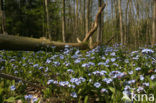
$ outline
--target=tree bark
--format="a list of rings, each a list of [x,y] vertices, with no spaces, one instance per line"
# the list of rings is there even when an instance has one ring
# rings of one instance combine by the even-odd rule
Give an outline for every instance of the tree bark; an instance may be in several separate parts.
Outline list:
[[[101,39],[102,41],[102,37],[101,24],[101,13],[98,18],[98,24],[97,33],[97,37],[96,42],[98,42],[98,41],[102,42]],[[98,0],[98,6],[100,9],[102,2],[102,0]]]
[[[84,43],[67,43],[59,42],[51,41],[47,39],[38,39],[27,37],[12,36],[10,35],[0,35],[0,50],[19,50],[32,51],[45,50],[49,51],[53,50],[51,48],[52,46],[56,46],[55,50],[58,51],[62,50],[63,48],[64,50],[65,45],[68,45],[74,47],[79,47],[81,49],[89,49],[88,44],[83,42]]]
[[[86,35],[88,33],[89,29],[89,11],[90,7],[89,9],[90,5],[90,0],[87,0],[87,9],[86,22]]]
[[[0,15],[2,23],[1,26],[2,33],[3,35],[7,34],[6,31],[5,18],[5,9],[4,11],[5,7],[4,8],[5,4],[4,0],[0,0]]]
[[[85,29],[86,31],[85,27],[86,23],[85,17],[85,13],[86,5],[85,7],[86,0],[84,0],[83,7],[83,29],[84,27],[83,32],[85,35]]]
[[[95,20],[93,27],[94,28],[90,28],[92,29],[88,32],[83,40],[83,42],[85,42],[89,40],[89,39],[97,29],[98,25],[98,19],[100,15],[104,8],[105,8],[106,4],[103,4],[99,9],[97,14]]]
[[[155,45],[156,41],[156,0],[153,0],[154,3],[153,8],[153,17],[152,30],[152,47]]]
[[[63,42],[66,42],[65,37],[65,0],[62,0],[62,8],[63,6],[62,13],[62,34]]]
[[[127,36],[128,34],[128,10],[129,4],[129,0],[127,0],[125,12],[125,30],[124,34],[125,32],[124,39],[124,44],[127,44],[128,42]]]
[[[120,36],[121,44],[124,44],[123,31],[122,19],[122,15],[121,4],[121,0],[118,0],[118,6],[119,12],[120,24]]]
[[[50,23],[49,19],[49,15],[48,4],[48,0],[45,0],[45,5],[46,17],[46,37],[50,39],[51,40],[50,27],[49,23]]]

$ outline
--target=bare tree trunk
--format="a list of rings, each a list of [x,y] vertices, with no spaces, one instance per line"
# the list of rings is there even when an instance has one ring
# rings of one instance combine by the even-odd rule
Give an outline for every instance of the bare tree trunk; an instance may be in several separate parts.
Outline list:
[[[101,26],[101,15],[100,13],[98,20],[98,24],[97,33],[97,37],[96,42],[100,42],[98,41],[103,42],[101,41],[102,39],[102,33],[101,29],[102,31]],[[102,0],[98,0],[98,6],[100,9],[102,2]]]
[[[119,12],[120,24],[120,36],[121,44],[125,43],[124,42],[123,35],[123,28],[122,19],[122,15],[121,4],[121,0],[118,0],[118,6]]]
[[[86,31],[85,33],[86,28],[85,30],[86,26],[85,28],[86,22],[85,17],[85,13],[86,5],[85,7],[86,0],[84,0],[83,7],[83,17],[84,23],[83,21],[84,25],[83,23],[84,33],[85,35]]]
[[[86,22],[86,33],[88,33],[89,29],[89,11],[90,7],[89,9],[90,5],[90,0],[87,0],[87,9]]]
[[[3,33],[2,28],[2,0],[0,0],[0,25],[1,23],[0,28],[0,33]]]
[[[79,32],[79,26],[78,28],[79,22],[78,23],[79,17],[79,0],[76,0],[76,16],[75,25],[76,23],[75,28],[75,33],[76,31],[75,36],[77,36]]]
[[[46,13],[46,27],[47,25],[46,32],[46,37],[47,37],[51,40],[50,27],[49,22],[50,24],[49,17],[48,4],[48,0],[45,0],[45,7],[46,11],[45,9]]]
[[[111,0],[111,20],[112,18],[111,24],[112,28],[111,29],[112,33],[111,31],[112,35],[114,35],[114,30],[115,32],[114,28],[113,24],[114,26],[114,18],[113,20],[114,16],[114,13],[113,15],[114,11],[114,5],[112,4],[114,4],[113,0]],[[115,40],[112,42],[115,43]],[[105,40],[104,39],[104,41],[105,41]]]
[[[126,8],[125,13],[125,31],[124,40],[124,44],[127,44],[129,42],[127,37],[128,35],[128,12],[129,0],[127,0]]]
[[[152,32],[152,46],[154,46],[156,42],[156,0],[153,0],[154,4],[153,7],[153,17],[152,30],[153,34]]]
[[[6,19],[5,16],[5,9],[4,11],[5,7],[4,9],[5,1],[4,0],[0,0],[0,15],[2,23],[1,25],[2,33],[2,34],[6,35],[4,34],[7,34],[5,30],[6,30],[5,19]]]
[[[72,7],[73,11],[72,9],[73,13],[73,31],[74,29],[73,34],[76,34],[76,0],[72,0],[73,2],[72,6],[73,4],[73,9]]]
[[[141,33],[139,32],[140,31],[139,16],[140,15],[140,12],[139,12],[140,10],[139,10],[139,0],[136,0],[136,5],[135,5],[135,8],[136,8],[136,16],[137,16],[137,20],[136,20],[137,22],[136,22],[136,28],[135,28],[136,35],[135,35],[135,45],[137,45],[137,47],[140,46],[140,42],[139,42],[139,34]],[[147,20],[148,21],[148,20]],[[146,39],[147,39],[147,38]],[[146,41],[147,41],[147,40]]]
[[[115,31],[119,31],[118,30],[119,24],[118,26],[119,22],[117,21],[119,21],[118,8],[118,2],[115,0],[114,2],[115,12],[115,16],[116,20],[115,25]],[[119,35],[121,34],[119,34],[116,39],[116,42],[119,42],[120,40],[119,36],[120,37]]]
[[[79,8],[80,16],[80,23],[78,24],[82,25],[83,20],[82,11],[82,0],[80,0],[80,10]],[[80,26],[81,35],[82,33],[83,29],[82,31],[82,26]]]
[[[63,6],[62,13],[62,34],[63,42],[66,42],[65,37],[65,0],[62,0],[62,8]]]
[[[68,18],[68,22],[67,24],[68,26],[67,25],[68,29],[69,30],[72,32],[73,32],[73,28],[72,24],[73,20],[72,15],[72,8],[70,2],[71,4],[71,0],[69,0],[68,3],[69,3],[68,6],[68,13],[69,17]]]
[[[43,37],[47,37],[46,31],[45,26],[46,28],[45,22],[46,18],[45,17],[46,13],[44,11],[44,14],[42,16],[43,19],[42,24],[42,29]],[[42,4],[45,9],[45,2],[42,3],[44,4]]]
[[[91,25],[92,21],[92,6],[93,0],[90,0],[90,2],[89,9],[90,7],[89,13],[90,11],[89,16],[89,25]],[[92,35],[89,39],[89,45],[93,45],[93,40]]]
[[[96,16],[95,21],[92,28],[91,29],[86,35],[84,39],[83,38],[83,42],[86,42],[88,39],[89,41],[89,39],[97,29],[98,25],[98,19],[100,15],[104,8],[105,8],[106,4],[104,3],[99,9],[99,10]],[[98,42],[99,42],[99,41],[98,40]]]

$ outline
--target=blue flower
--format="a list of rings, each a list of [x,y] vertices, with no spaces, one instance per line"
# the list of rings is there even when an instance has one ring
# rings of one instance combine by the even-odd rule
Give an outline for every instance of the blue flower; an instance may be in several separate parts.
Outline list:
[[[114,62],[116,61],[116,58],[111,58],[111,61]]]
[[[51,61],[52,60],[48,59],[46,61],[47,64],[51,63]]]
[[[83,66],[81,67],[89,67],[91,66],[87,63],[85,63],[81,65]]]
[[[139,93],[144,90],[144,88],[140,86],[139,86],[137,90],[138,94]]]
[[[131,89],[131,87],[130,86],[126,85],[124,89],[126,91]]]
[[[65,87],[63,86],[68,86],[69,84],[69,82],[67,81],[61,81],[60,80],[59,85]]]
[[[47,67],[46,66],[45,72],[47,72],[49,68]]]
[[[91,56],[91,54],[87,54],[84,56],[89,57]]]
[[[13,72],[16,74],[19,72],[17,70]]]
[[[97,71],[91,72],[95,75],[99,75],[104,76],[107,72],[103,70],[101,71]]]
[[[133,56],[139,52],[137,51],[132,51],[131,54],[131,56]]]
[[[127,72],[131,75],[133,74],[133,71],[131,71]]]
[[[39,70],[43,69],[45,67],[40,66],[42,67],[39,67]]]
[[[69,87],[74,88],[75,88],[75,85],[73,85],[69,84],[68,87],[71,88]]]
[[[54,66],[59,66],[60,64],[60,62],[55,61],[53,62]]]
[[[140,75],[140,80],[144,80],[144,76],[142,75]]]
[[[63,54],[68,55],[70,52],[71,51],[66,48],[64,48],[68,50],[66,50],[63,52],[65,53]]]
[[[109,55],[114,56],[116,56],[116,54],[117,53],[113,52]]]
[[[52,49],[56,48],[56,46],[51,46]]]
[[[31,95],[25,95],[25,99],[27,100],[28,99],[32,99],[34,97]]]
[[[108,84],[110,84],[113,80],[110,78],[106,78],[101,81],[103,81],[107,83]]]
[[[10,88],[11,91],[14,91],[16,88],[13,84]]]
[[[81,77],[78,79],[83,82],[87,81],[86,80],[85,78]]]
[[[136,82],[136,80],[132,80],[128,81],[128,84],[132,84]]]
[[[79,55],[72,55],[74,56],[70,57],[74,59],[75,57],[75,59],[79,57]]]
[[[127,59],[124,60],[125,63],[129,63],[129,60]]]
[[[77,78],[71,78],[70,81],[72,83],[76,83],[74,84],[79,85],[81,82],[81,80]]]
[[[143,87],[144,86],[148,87],[149,85],[149,83],[143,83]]]
[[[99,65],[104,65],[105,67],[106,63],[102,62],[99,62],[98,65],[101,66]]]
[[[73,62],[77,64],[81,62],[81,59],[79,58],[75,60],[75,61]]]
[[[104,88],[102,88],[101,91],[101,93],[108,93],[108,90]]]
[[[62,55],[60,55],[60,59],[64,59],[64,56]]]
[[[94,56],[89,59],[93,60],[95,59],[95,58]]]
[[[106,59],[103,55],[101,59],[104,60]]]
[[[92,82],[92,79],[87,80],[90,82]]]
[[[104,76],[107,72],[103,70],[100,72],[101,77],[102,76]]]
[[[70,95],[74,98],[77,98],[77,96],[76,92],[72,92]]]
[[[57,56],[58,58],[58,55],[55,55],[50,58],[50,59],[54,60]]]
[[[35,97],[34,99],[33,97],[33,102],[37,102],[38,100],[39,99]]]
[[[74,72],[72,69],[68,69],[67,72],[71,73],[75,73]]]
[[[141,70],[141,69],[142,68],[138,67],[134,70],[138,71]]]
[[[117,63],[113,63],[113,65],[118,67],[119,65]]]
[[[106,64],[108,64],[110,60],[108,58],[106,61]]]
[[[97,88],[98,88],[102,85],[98,82],[97,82],[93,84],[95,85],[94,86]]]
[[[69,48],[69,45],[65,45],[65,48]]]
[[[95,63],[91,62],[87,63],[91,66],[95,66]]]
[[[53,84],[58,84],[58,81],[53,81]]]
[[[75,53],[75,55],[78,55],[80,52],[78,49]]]
[[[153,75],[150,77],[152,81],[153,80],[156,78],[156,75]]]
[[[48,85],[54,82],[54,80],[52,79],[50,81],[49,79],[47,83]]]
[[[34,64],[33,67],[35,68],[39,67],[39,64]]]
[[[155,52],[151,49],[144,49],[143,48],[142,53],[153,53]]]
[[[94,75],[100,74],[100,71],[95,71],[91,73],[95,74]]]

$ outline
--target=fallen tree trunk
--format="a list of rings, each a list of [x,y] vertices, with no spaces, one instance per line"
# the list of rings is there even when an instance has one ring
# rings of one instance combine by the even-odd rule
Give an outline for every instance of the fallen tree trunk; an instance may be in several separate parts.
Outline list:
[[[95,19],[93,27],[91,28],[89,32],[88,32],[83,40],[84,41],[80,41],[77,37],[78,43],[65,43],[61,42],[51,41],[47,39],[38,39],[27,37],[23,37],[7,35],[0,35],[0,50],[23,50],[27,51],[32,50],[32,51],[45,50],[49,51],[53,50],[51,48],[52,46],[56,46],[55,51],[58,51],[64,49],[65,45],[68,45],[72,47],[78,47],[80,49],[92,49],[101,43],[98,42],[94,44],[89,44],[88,39],[89,41],[89,39],[94,33],[97,29],[98,25],[98,18],[101,13],[105,7],[106,5],[107,4],[103,4],[99,9]]]
[[[26,37],[13,36],[9,35],[0,35],[0,49],[3,50],[23,50],[27,51],[31,50],[29,51],[33,50],[31,51],[44,50],[52,50],[51,46],[52,48],[52,46],[56,46],[55,50],[59,50],[58,51],[62,49],[64,49],[65,45],[68,45],[74,47],[79,47],[79,49],[89,49],[89,48],[88,44],[83,42],[84,43],[65,43],[53,41],[51,41],[47,39],[38,39]]]

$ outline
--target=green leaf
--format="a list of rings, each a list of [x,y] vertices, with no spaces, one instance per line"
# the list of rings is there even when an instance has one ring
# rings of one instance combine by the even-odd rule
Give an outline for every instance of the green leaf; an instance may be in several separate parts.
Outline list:
[[[88,96],[85,96],[84,103],[87,103],[88,99]]]
[[[16,98],[15,97],[11,97],[5,100],[3,101],[8,102],[15,102]]]
[[[3,90],[4,89],[0,88],[0,94],[2,94]]]
[[[113,93],[115,93],[115,88],[111,87],[109,87],[110,91]]]

